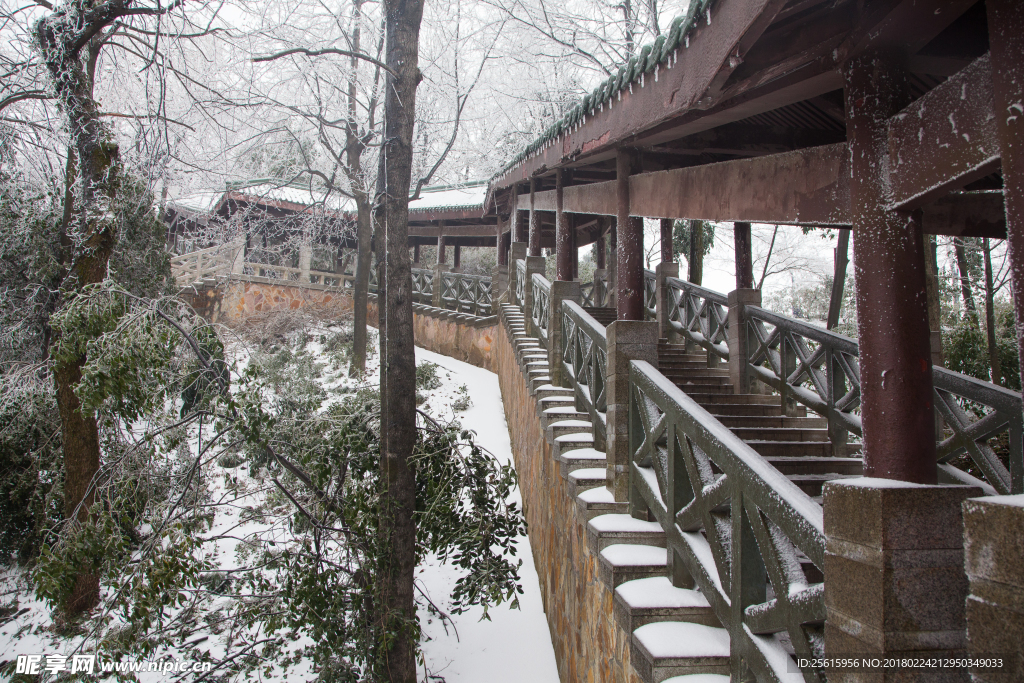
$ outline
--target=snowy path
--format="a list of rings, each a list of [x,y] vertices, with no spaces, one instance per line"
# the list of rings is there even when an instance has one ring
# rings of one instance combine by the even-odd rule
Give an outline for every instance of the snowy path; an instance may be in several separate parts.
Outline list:
[[[453,617],[460,638],[456,640],[453,634],[446,636],[443,627],[437,619],[424,624],[425,635],[435,640],[423,643],[428,669],[431,674],[443,677],[446,683],[558,683],[557,667],[539,591],[539,583],[528,538],[523,537],[519,545],[519,556],[523,561],[520,573],[525,594],[520,596],[521,610],[510,610],[505,604],[488,611],[492,621],[478,621],[483,609],[477,608]],[[477,432],[477,441],[503,462],[512,462],[510,439],[497,378],[495,374],[460,361],[416,347],[416,362],[430,361],[449,371],[453,385],[465,384],[474,404],[460,416],[463,427]],[[430,565],[421,569],[418,577],[436,603],[443,604],[455,581],[448,568]]]

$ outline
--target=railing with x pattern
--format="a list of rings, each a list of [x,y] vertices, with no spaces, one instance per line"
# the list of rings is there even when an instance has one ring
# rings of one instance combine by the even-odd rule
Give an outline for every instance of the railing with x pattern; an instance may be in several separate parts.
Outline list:
[[[655,272],[645,269],[643,272],[644,288],[643,286],[644,316],[644,320],[657,320],[657,281]]]
[[[607,299],[607,283],[604,277],[596,274],[592,282],[584,283],[580,285],[582,305],[586,307],[605,307]]]
[[[675,332],[683,338],[704,348],[708,353],[709,360],[727,360],[729,356],[728,341],[728,297],[724,295],[677,278],[667,278],[666,282],[669,306],[669,323]]]
[[[797,656],[818,657],[823,655],[824,585],[819,580],[823,567],[825,545],[822,507],[645,361],[630,362],[629,438],[631,459],[630,478],[630,508],[634,516],[644,517],[649,510],[666,532],[670,563],[681,563],[686,572],[671,572],[678,576],[690,576],[729,633],[733,656],[730,663],[732,681],[748,680],[747,668],[758,680],[786,680],[798,669],[782,642],[788,639]],[[823,681],[820,672],[806,667],[801,673],[805,681]]]
[[[561,322],[563,375],[574,391],[578,408],[582,407],[590,416],[597,442],[604,443],[606,436],[607,397],[606,392],[607,368],[607,342],[606,329],[575,302],[563,300]]]
[[[489,315],[491,311],[491,277],[470,275],[454,272],[443,272],[441,276],[441,303],[444,308],[478,316]]]
[[[531,316],[534,328],[537,332],[539,338],[545,346],[549,346],[549,339],[550,297],[551,283],[544,277],[538,273],[532,273],[532,307]]]
[[[523,307],[525,299],[526,275],[527,270],[525,260],[521,259],[516,261],[515,294],[515,300],[518,306]]]
[[[861,437],[859,349],[856,341],[809,324],[753,306],[745,306],[745,314],[751,335],[747,363],[753,376],[779,391],[784,397],[801,403],[828,419],[833,446],[845,444],[848,431]],[[988,382],[939,367],[933,367],[934,403],[951,435],[942,439],[938,445],[939,471],[950,481],[982,486],[989,493],[1024,493],[1024,418],[1020,394]],[[1004,438],[1008,452],[1008,466],[1002,462],[989,443],[992,438]],[[953,465],[954,460],[972,469],[961,457],[965,455],[988,483]]]
[[[412,274],[413,296],[415,301],[419,303],[427,304],[431,303],[433,290],[434,271],[429,269],[412,268]]]

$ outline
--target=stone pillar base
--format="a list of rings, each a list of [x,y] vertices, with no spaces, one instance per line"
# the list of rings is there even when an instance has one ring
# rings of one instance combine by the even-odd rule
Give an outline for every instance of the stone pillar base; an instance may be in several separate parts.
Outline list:
[[[607,440],[606,449],[608,486],[612,491],[616,501],[629,501],[628,481],[630,456],[629,452],[628,433],[629,368],[631,360],[644,360],[658,367],[658,323],[654,321],[632,321],[616,320],[607,327],[607,355],[608,359],[606,385],[607,413]]]
[[[569,300],[578,304],[580,300],[580,286],[578,281],[555,281],[551,283],[549,317],[548,325],[549,345],[548,354],[550,374],[552,382],[555,386],[568,386],[568,381],[563,377],[562,358],[562,301]]]
[[[964,571],[961,506],[964,500],[981,492],[979,488],[963,486],[927,486],[883,479],[861,478],[827,482],[824,489],[824,529],[827,543],[824,566],[827,619],[825,627],[825,657],[864,655],[891,657],[960,656],[966,654],[964,603],[968,585]],[[969,681],[966,671],[891,669],[871,672],[829,672],[829,683],[853,681]]]
[[[1002,657],[1005,665],[1001,670],[971,669],[972,680],[985,683],[1007,683],[1024,680],[1024,495],[997,496],[967,500],[963,505],[965,540],[965,565],[969,583],[966,610],[968,651],[971,658]]]

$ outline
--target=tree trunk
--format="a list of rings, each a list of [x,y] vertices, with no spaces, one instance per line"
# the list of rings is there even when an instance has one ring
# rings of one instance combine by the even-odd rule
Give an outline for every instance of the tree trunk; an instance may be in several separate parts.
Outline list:
[[[357,253],[353,291],[353,352],[349,372],[350,376],[365,374],[367,338],[367,313],[371,256],[372,225],[371,208],[368,198],[361,193],[357,198]]]
[[[1001,384],[1001,373],[998,349],[996,339],[994,307],[994,293],[990,246],[988,238],[983,238],[983,249],[985,280],[985,300],[987,337],[992,383]]]
[[[833,329],[838,325],[844,293],[846,274],[849,261],[848,252],[850,230],[840,229],[835,252],[834,273],[826,326],[829,330]]]
[[[703,259],[704,250],[703,239],[703,227],[700,221],[694,220],[690,220],[690,242],[688,260],[688,281],[697,285],[702,285]]]
[[[954,239],[954,249],[958,267],[962,298],[964,302],[965,312],[977,327],[977,312],[971,286],[968,264],[966,254],[965,244],[962,238],[958,237]]]
[[[380,675],[393,683],[416,683],[415,655],[418,639],[414,623],[415,526],[413,516],[415,501],[415,478],[411,457],[416,438],[415,409],[415,364],[412,318],[412,286],[408,242],[408,201],[411,178],[416,89],[421,76],[418,66],[418,40],[424,0],[385,0],[386,26],[386,62],[391,70],[385,88],[385,121],[378,180],[379,194],[374,217],[378,232],[378,251],[381,365],[381,468],[385,491],[381,531],[387,554],[384,573],[380,578],[382,621],[388,639]]]
[[[71,258],[70,274],[61,291],[62,304],[74,298],[85,286],[103,281],[116,240],[113,206],[120,180],[118,145],[100,119],[98,106],[92,95],[92,79],[85,67],[93,67],[102,42],[98,32],[125,11],[125,4],[111,3],[100,12],[76,17],[82,22],[70,21],[67,14],[58,12],[43,18],[36,26],[36,41],[48,71],[60,107],[68,120],[71,143],[77,158],[79,183],[74,218],[69,227],[77,233],[78,251]],[[81,414],[74,391],[87,358],[83,356],[55,361],[54,372],[58,409],[61,417],[65,467],[65,513],[86,524],[93,499],[92,482],[99,468],[100,457],[98,428],[94,418]],[[99,594],[99,578],[83,567],[72,592],[62,609],[66,615],[72,616],[96,606]],[[81,48],[88,45],[90,51],[86,66],[80,58]]]

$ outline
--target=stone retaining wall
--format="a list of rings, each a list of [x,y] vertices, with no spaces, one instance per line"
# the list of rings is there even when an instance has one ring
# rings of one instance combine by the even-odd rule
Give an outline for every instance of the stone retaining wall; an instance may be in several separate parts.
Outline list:
[[[325,318],[336,318],[352,310],[352,301],[349,294],[332,287],[317,285],[299,286],[259,277],[234,275],[211,285],[184,288],[180,295],[189,304],[204,318],[212,323],[235,323],[254,315],[275,311],[306,309]]]
[[[497,316],[479,317],[413,303],[414,340],[417,346],[463,361],[490,371],[495,372],[493,353],[498,324]],[[371,295],[368,305],[368,322],[374,326],[378,326],[378,307],[376,297]]]
[[[613,611],[613,593],[600,579],[598,558],[588,549],[585,520],[578,512],[567,481],[561,477],[559,464],[553,457],[536,411],[537,405],[523,376],[506,325],[500,324],[495,342],[495,371],[498,376],[529,527],[529,535],[540,581],[542,597],[562,683],[639,683],[640,679],[630,664],[629,635],[616,624]]]

